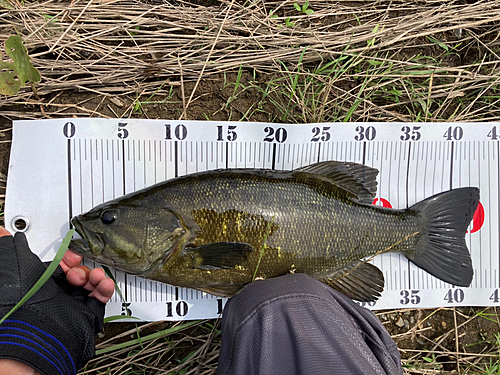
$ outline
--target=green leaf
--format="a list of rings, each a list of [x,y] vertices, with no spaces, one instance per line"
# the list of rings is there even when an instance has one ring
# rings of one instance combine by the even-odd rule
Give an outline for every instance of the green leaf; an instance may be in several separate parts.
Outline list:
[[[20,88],[20,82],[16,78],[16,73],[17,75],[16,69],[13,63],[8,63],[3,61],[1,50],[0,52],[0,94],[9,95],[16,95]],[[5,72],[1,72],[1,70],[6,70]]]
[[[19,80],[21,81],[21,85],[24,86],[28,82],[35,83],[40,81],[41,77],[37,69],[33,67],[31,63],[31,59],[28,55],[27,51],[20,36],[16,35],[17,36],[11,36],[5,43],[6,52],[9,57],[11,57],[14,62]]]
[[[5,72],[0,73],[0,94],[8,95],[12,96],[17,94],[21,86],[19,80],[17,80],[15,74],[11,73],[7,71]]]
[[[302,7],[302,12],[305,12],[308,8],[310,4],[309,1],[306,1]]]
[[[293,5],[296,10],[300,12],[302,11],[301,6],[296,3],[293,4]]]
[[[60,247],[54,258],[45,271],[35,284],[21,300],[0,320],[0,324],[5,320],[20,307],[39,290],[52,275],[56,269],[63,257],[65,253],[69,246],[69,244],[75,231],[74,227],[73,229],[69,230],[62,242]]]
[[[421,99],[417,99],[417,103],[419,103],[425,113],[427,110],[427,105],[425,101]]]
[[[14,10],[16,8],[13,5],[6,0],[0,0],[0,7],[6,9],[10,10]]]
[[[121,315],[115,315],[111,316],[104,318],[104,323],[108,323],[113,321],[125,319],[133,319],[140,320],[139,318],[131,316]]]
[[[449,47],[447,45],[440,41],[429,36],[427,36],[427,39],[432,42],[436,44],[447,51],[447,52],[449,51]]]
[[[294,27],[295,25],[296,24],[292,22],[290,18],[291,17],[287,17],[285,20],[285,25],[288,27]]]
[[[307,15],[309,15],[314,13],[315,12],[311,9],[307,9],[303,12]]]

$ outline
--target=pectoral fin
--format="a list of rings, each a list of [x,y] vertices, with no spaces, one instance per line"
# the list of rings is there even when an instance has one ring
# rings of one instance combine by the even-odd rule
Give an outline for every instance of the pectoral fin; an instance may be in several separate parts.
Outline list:
[[[186,253],[194,259],[194,266],[200,269],[209,270],[233,268],[245,262],[249,253],[254,251],[253,247],[247,243],[231,242],[220,242],[201,246],[194,248],[186,248]]]
[[[320,280],[348,297],[361,302],[368,302],[377,300],[379,298],[384,287],[384,277],[381,271],[375,266],[369,263],[356,263],[337,271],[326,277],[320,279]]]

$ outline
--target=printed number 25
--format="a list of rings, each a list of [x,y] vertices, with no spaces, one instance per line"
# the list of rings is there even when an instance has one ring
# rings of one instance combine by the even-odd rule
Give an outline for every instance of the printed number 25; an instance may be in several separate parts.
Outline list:
[[[328,141],[330,138],[331,137],[329,132],[327,131],[330,130],[330,127],[323,127],[322,130],[318,127],[314,127],[312,130],[313,136],[311,140],[311,142],[318,142],[321,138],[321,141]],[[321,135],[320,137],[320,133],[321,131]]]

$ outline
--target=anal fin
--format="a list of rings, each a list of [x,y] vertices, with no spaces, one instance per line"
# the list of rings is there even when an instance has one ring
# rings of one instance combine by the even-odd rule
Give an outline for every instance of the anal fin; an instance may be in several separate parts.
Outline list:
[[[377,300],[380,296],[384,288],[384,277],[382,272],[375,266],[369,263],[363,262],[358,262],[336,271],[327,277],[319,278],[322,282],[332,287],[338,291],[352,299],[362,302],[368,302]]]

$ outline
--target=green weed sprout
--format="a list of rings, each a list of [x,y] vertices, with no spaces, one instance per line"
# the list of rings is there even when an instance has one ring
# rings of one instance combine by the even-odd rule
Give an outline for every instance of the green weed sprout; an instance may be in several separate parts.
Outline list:
[[[304,15],[309,15],[314,13],[315,12],[311,9],[309,7],[310,4],[309,1],[306,1],[302,6],[302,8],[299,4],[295,3],[293,5],[295,9],[301,13],[306,14]]]

